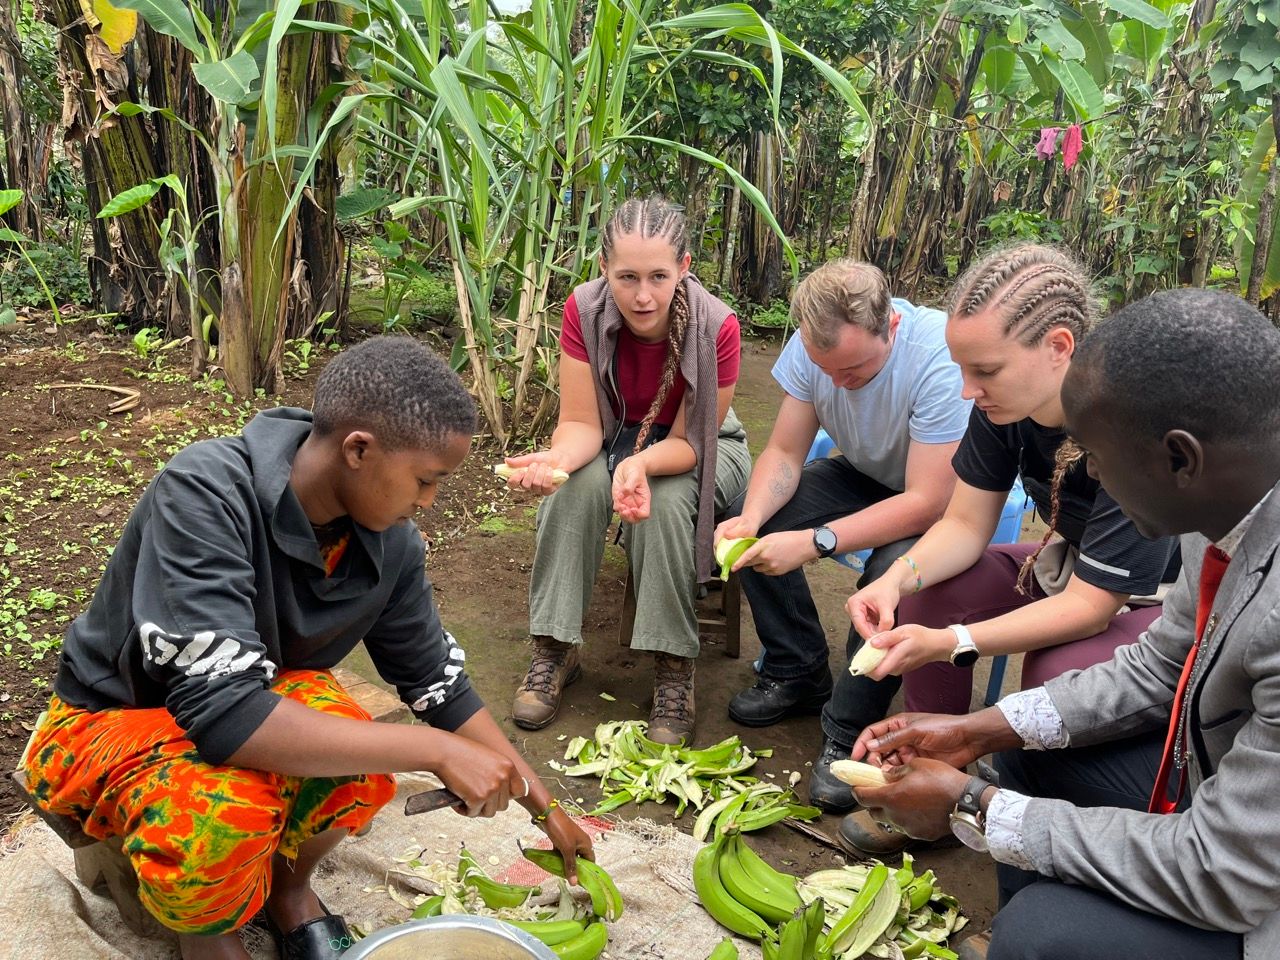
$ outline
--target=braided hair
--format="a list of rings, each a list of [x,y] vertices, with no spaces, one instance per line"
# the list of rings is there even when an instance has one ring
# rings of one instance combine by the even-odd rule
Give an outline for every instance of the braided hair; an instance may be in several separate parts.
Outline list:
[[[1033,244],[1018,244],[994,251],[967,271],[954,288],[949,314],[951,318],[965,318],[992,311],[1002,320],[1005,336],[1013,336],[1025,347],[1035,347],[1051,330],[1062,326],[1071,332],[1078,344],[1095,325],[1098,314],[1094,295],[1085,271],[1074,258],[1056,247]],[[1026,596],[1030,588],[1035,564],[1057,528],[1060,511],[1061,488],[1069,471],[1083,460],[1084,450],[1065,437],[1056,452],[1051,486],[1049,527],[1035,551],[1024,562],[1017,577],[1017,590]]]
[[[661,237],[669,242],[677,263],[681,263],[688,252],[688,237],[686,221],[682,208],[659,196],[629,199],[616,209],[605,225],[601,238],[603,259],[607,262],[612,254],[616,238],[621,235],[639,234],[642,238]],[[641,451],[646,443],[654,422],[674,386],[681,362],[683,345],[689,322],[689,308],[686,284],[682,281],[677,284],[669,309],[669,321],[666,352],[657,392],[639,427],[633,453]]]

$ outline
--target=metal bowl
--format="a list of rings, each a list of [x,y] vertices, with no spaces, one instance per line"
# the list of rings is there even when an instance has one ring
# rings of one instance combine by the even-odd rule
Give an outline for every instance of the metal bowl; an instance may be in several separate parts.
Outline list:
[[[425,918],[383,929],[358,942],[344,954],[344,960],[468,960],[556,960],[556,955],[540,941],[518,929],[491,918],[454,915]]]

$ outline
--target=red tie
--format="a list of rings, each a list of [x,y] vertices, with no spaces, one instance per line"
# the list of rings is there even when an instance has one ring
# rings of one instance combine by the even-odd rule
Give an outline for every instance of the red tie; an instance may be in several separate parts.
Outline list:
[[[1180,771],[1177,794],[1171,801],[1168,796],[1168,784],[1176,760],[1175,752],[1182,715],[1182,705],[1214,601],[1230,559],[1228,555],[1212,543],[1206,549],[1200,579],[1194,642],[1188,653],[1174,696],[1170,723],[1162,758],[1149,804],[1148,812],[1166,814],[1174,811],[1185,787],[1186,771],[1185,765]]]

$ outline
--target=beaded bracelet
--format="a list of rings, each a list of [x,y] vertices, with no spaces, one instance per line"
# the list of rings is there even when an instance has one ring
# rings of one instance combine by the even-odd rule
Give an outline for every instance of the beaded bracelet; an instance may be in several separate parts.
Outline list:
[[[920,569],[916,562],[908,556],[904,554],[897,559],[904,561],[914,573],[915,579],[915,586],[913,592],[918,592],[922,589],[923,583]]]
[[[546,822],[554,811],[560,807],[559,801],[553,797],[542,812],[532,816],[531,822],[535,824],[541,824]]]

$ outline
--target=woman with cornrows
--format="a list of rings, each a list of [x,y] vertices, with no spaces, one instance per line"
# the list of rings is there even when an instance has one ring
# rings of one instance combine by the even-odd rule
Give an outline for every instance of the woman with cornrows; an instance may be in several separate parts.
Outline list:
[[[962,277],[955,289],[946,329],[949,350],[962,371],[965,397],[975,400],[969,426],[952,463],[959,478],[946,514],[882,577],[850,597],[846,608],[858,633],[886,653],[871,678],[903,677],[906,711],[963,714],[970,709],[973,665],[979,656],[1024,653],[1023,688],[1039,687],[1047,678],[1110,659],[1118,646],[1135,642],[1160,612],[1161,586],[1175,581],[1180,565],[1176,538],[1145,539],[1088,470],[1080,450],[1065,437],[1059,392],[1076,347],[1094,323],[1093,297],[1081,268],[1063,252],[1046,246],[1021,245],[992,253]],[[1040,544],[988,545],[1013,482],[1018,475],[1049,529]],[[840,828],[841,842],[858,851],[885,854],[907,846],[906,835],[884,831],[864,811],[846,817]]]
[[[566,302],[561,337],[559,420],[548,449],[507,459],[516,470],[508,484],[544,495],[538,512],[530,597],[531,666],[513,701],[513,720],[524,729],[540,729],[556,719],[564,687],[578,678],[583,617],[603,554],[605,534],[614,512],[620,516],[637,600],[632,648],[654,653],[655,688],[647,736],[661,743],[691,742],[695,718],[693,679],[699,644],[693,594],[699,581],[711,577],[713,518],[744,491],[751,467],[743,429],[730,409],[740,361],[739,324],[730,307],[708,292],[691,273],[685,218],[678,208],[661,199],[630,199],[617,209],[602,230],[601,278],[577,287]],[[555,470],[570,474],[557,488]]]

